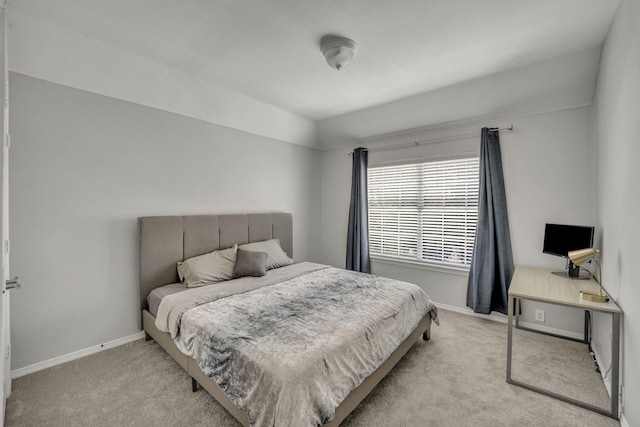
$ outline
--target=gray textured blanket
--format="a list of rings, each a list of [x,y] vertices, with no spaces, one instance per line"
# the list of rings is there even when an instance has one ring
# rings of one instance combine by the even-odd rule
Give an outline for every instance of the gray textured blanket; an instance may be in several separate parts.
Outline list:
[[[218,384],[238,407],[245,411],[252,426],[318,426],[332,420],[336,408],[349,393],[382,364],[397,347],[415,329],[422,317],[428,313],[437,321],[437,309],[425,293],[415,285],[384,278],[329,267],[320,269],[317,264],[303,263],[294,268],[307,268],[310,272],[279,282],[193,306],[182,313],[176,341],[179,348],[197,361],[201,369]]]
[[[161,301],[157,313],[155,323],[159,330],[170,333],[171,337],[175,339],[178,334],[180,328],[182,315],[191,308],[226,297],[243,293],[290,279],[309,272],[328,267],[320,264],[308,263],[299,263],[283,268],[279,268],[268,271],[265,277],[245,277],[201,287],[192,288],[182,292],[166,295]]]

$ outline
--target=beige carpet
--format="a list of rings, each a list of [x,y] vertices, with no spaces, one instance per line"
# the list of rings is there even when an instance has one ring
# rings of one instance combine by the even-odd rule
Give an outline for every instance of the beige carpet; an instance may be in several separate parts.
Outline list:
[[[395,426],[619,426],[617,420],[505,383],[507,325],[442,310],[440,327],[433,326],[431,341],[418,343],[342,425],[351,427]],[[239,426],[205,391],[192,392],[188,375],[154,343],[141,340],[16,379],[6,412],[6,426]],[[513,377],[543,385],[608,407],[608,397],[599,374],[595,372],[585,345],[517,330]]]

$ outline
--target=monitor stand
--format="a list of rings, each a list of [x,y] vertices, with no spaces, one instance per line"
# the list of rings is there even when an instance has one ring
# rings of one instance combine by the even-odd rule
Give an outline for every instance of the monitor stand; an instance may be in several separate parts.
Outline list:
[[[568,279],[575,280],[588,280],[592,277],[587,274],[580,274],[580,267],[574,264],[573,262],[569,261],[567,270],[565,271],[553,272],[551,273]]]
[[[578,277],[570,276],[568,272],[566,271],[558,271],[554,272],[551,272],[552,274],[560,276],[567,279],[574,280],[588,280],[592,277],[591,276],[587,274],[580,274]]]

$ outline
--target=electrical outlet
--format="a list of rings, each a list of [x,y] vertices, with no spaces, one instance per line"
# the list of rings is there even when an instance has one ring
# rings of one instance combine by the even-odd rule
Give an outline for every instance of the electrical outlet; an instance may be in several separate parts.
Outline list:
[[[535,314],[535,320],[541,322],[545,322],[545,311],[543,310],[536,309]]]

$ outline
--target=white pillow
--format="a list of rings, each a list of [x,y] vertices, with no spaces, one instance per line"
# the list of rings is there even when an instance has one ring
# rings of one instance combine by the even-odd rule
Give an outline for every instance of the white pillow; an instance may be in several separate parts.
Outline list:
[[[266,266],[267,270],[293,264],[294,260],[288,257],[281,247],[279,239],[272,239],[258,242],[243,244],[239,246],[239,248],[247,251],[260,252],[267,252],[267,259]]]
[[[232,279],[237,255],[237,244],[230,248],[217,251],[190,258],[182,262],[177,262],[177,269],[180,280],[189,287],[196,287],[228,280]]]

